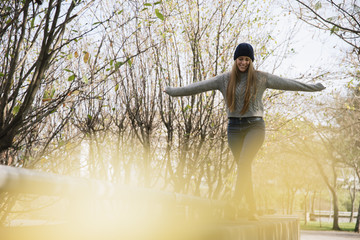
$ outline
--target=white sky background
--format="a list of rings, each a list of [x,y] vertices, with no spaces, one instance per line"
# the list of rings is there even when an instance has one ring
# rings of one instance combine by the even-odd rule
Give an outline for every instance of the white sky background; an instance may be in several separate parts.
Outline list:
[[[287,1],[277,0],[279,6],[275,6],[275,14],[279,20],[274,36],[279,43],[283,41],[287,36],[289,29],[295,28],[294,35],[291,39],[289,49],[294,48],[294,53],[287,55],[279,67],[275,70],[274,74],[283,77],[297,80],[302,82],[311,83],[312,78],[326,72],[329,72],[324,78],[315,80],[315,83],[321,83],[327,88],[320,92],[308,94],[304,94],[304,98],[297,96],[294,98],[292,91],[284,94],[289,96],[292,102],[286,99],[281,100],[277,104],[266,111],[280,111],[292,117],[305,110],[309,110],[308,114],[304,114],[314,121],[318,121],[314,117],[315,112],[319,113],[322,110],[316,104],[323,105],[325,109],[329,104],[333,104],[334,97],[339,94],[344,96],[347,92],[346,83],[351,80],[345,77],[348,70],[345,60],[346,52],[351,50],[351,47],[335,35],[316,28],[298,19],[294,13],[289,13]],[[311,106],[304,99],[309,97],[313,96],[312,102],[316,105]],[[272,70],[264,67],[259,67],[259,70],[268,71]],[[275,60],[277,56],[271,56],[269,60]],[[290,0],[292,4],[296,1]],[[326,119],[328,117],[322,116]]]
[[[293,13],[284,15],[287,11],[278,7],[279,13],[279,23],[277,27],[279,32],[278,39],[281,39],[282,32],[286,33],[296,22],[299,29],[292,40],[291,48],[295,49],[295,53],[287,57],[281,65],[276,71],[275,74],[291,78],[297,78],[304,74],[316,75],[320,68],[331,73],[337,73],[340,71],[345,71],[346,65],[342,65],[345,55],[345,51],[349,50],[350,46],[329,31],[327,32],[318,29],[298,19]],[[330,78],[323,82],[321,82],[329,88],[342,86],[347,81],[336,79],[330,79]],[[287,3],[282,0],[278,0],[280,5],[286,6]]]

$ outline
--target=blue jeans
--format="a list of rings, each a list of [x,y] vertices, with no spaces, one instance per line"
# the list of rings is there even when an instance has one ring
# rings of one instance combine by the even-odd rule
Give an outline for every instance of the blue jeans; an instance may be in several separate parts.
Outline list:
[[[237,172],[237,178],[234,196],[234,200],[238,205],[243,197],[245,197],[250,211],[255,213],[256,209],[256,204],[253,190],[252,175],[252,162],[264,141],[265,135],[265,121],[261,118],[253,119],[255,118],[235,119],[231,118],[228,123],[228,127],[227,131],[228,135],[228,143],[238,167]]]

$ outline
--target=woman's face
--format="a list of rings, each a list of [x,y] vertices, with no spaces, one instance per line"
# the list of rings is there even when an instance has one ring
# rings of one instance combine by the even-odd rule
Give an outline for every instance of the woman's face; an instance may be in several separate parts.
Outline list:
[[[251,60],[249,60],[251,59],[245,56],[241,56],[237,58],[236,61],[237,66],[241,73],[242,72],[246,72],[249,66]]]

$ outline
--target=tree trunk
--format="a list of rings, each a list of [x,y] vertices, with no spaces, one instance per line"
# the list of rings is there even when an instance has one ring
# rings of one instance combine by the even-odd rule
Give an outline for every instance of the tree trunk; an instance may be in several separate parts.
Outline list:
[[[334,212],[333,217],[333,228],[331,229],[336,230],[341,230],[338,223],[339,216],[338,201],[337,195],[335,189],[331,189],[331,192],[333,200],[333,208]]]
[[[322,177],[324,181],[331,193],[332,197],[332,202],[334,214],[333,215],[333,230],[340,230],[338,223],[339,212],[338,205],[338,201],[336,189],[337,183],[336,185],[337,178],[335,166],[335,161],[333,160],[331,165],[333,174],[333,184],[331,184],[329,179],[325,173],[325,172],[322,166],[318,160],[316,158],[316,164]],[[322,136],[320,135],[319,135],[320,137]]]
[[[353,192],[351,186],[349,186],[349,193],[351,201],[351,212],[349,220],[350,224],[351,223],[353,218],[354,212],[354,206],[356,195],[356,191],[355,180],[354,182],[354,186],[353,190],[354,190]]]
[[[358,233],[360,232],[360,204],[359,202],[358,211],[357,218],[355,227],[354,231]]]
[[[312,196],[311,205],[310,213],[314,214],[315,212],[314,207],[315,209],[315,205],[316,193],[318,192],[314,191]]]
[[[304,224],[307,225],[307,218],[308,220],[307,215],[307,196],[309,195],[305,194],[304,205],[304,214],[305,220]]]

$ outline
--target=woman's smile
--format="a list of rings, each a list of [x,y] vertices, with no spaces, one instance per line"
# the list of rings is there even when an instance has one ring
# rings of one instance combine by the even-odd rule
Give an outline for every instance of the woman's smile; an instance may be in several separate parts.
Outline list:
[[[241,73],[242,72],[246,72],[249,66],[251,60],[249,60],[251,59],[245,56],[241,56],[236,59],[236,61],[237,65]]]

